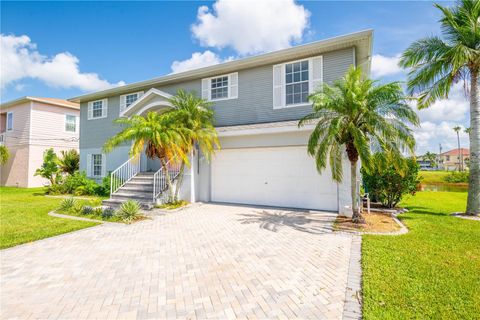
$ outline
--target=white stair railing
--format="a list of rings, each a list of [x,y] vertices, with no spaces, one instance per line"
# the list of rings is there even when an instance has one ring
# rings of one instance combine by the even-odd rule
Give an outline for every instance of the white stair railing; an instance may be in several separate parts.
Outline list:
[[[157,198],[161,193],[167,189],[167,185],[166,174],[163,169],[163,166],[154,174],[153,185],[153,202],[155,202]],[[181,166],[181,162],[168,161],[166,165],[170,178],[173,181],[178,175],[180,171]]]
[[[134,177],[138,173],[140,172],[140,156],[138,155],[133,157],[132,157],[111,173],[111,190],[110,194],[114,194],[119,189]]]

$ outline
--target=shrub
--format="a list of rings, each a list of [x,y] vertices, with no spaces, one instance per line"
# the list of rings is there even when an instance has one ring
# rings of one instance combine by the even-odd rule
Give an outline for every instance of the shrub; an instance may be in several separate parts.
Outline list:
[[[361,170],[365,190],[369,193],[370,197],[373,201],[380,202],[385,206],[389,208],[395,207],[401,199],[404,194],[415,194],[417,187],[420,182],[418,178],[418,174],[419,166],[415,159],[405,159],[405,166],[403,174],[400,174],[393,164],[389,163],[386,164],[382,162],[379,156],[374,156],[374,168],[371,172],[367,172],[363,167]]]
[[[118,216],[124,222],[129,223],[136,219],[139,215],[140,209],[140,204],[136,201],[132,200],[128,200],[120,205],[119,209],[116,212],[116,216]]]
[[[82,210],[82,214],[84,215],[88,215],[93,213],[93,208],[90,206],[83,206]]]
[[[445,182],[454,183],[468,183],[469,176],[469,172],[465,171],[460,172],[456,171],[452,171],[452,172],[445,176],[443,179]]]
[[[83,206],[80,202],[76,202],[73,207],[69,210],[70,213],[77,214],[82,214],[83,210]]]
[[[34,175],[36,176],[38,175],[49,180],[52,186],[56,184],[59,180],[61,178],[60,173],[59,175],[60,170],[58,166],[58,159],[56,154],[52,148],[45,150],[43,157],[43,163],[41,167],[37,169]]]
[[[115,212],[114,211],[111,207],[108,207],[104,208],[101,214],[103,220],[104,219],[109,219],[113,217]]]
[[[100,207],[96,207],[98,208],[94,208],[92,212],[93,215],[95,216],[102,217],[103,211],[104,210]]]
[[[59,206],[59,210],[62,211],[68,211],[73,207],[74,207],[77,201],[72,197],[68,198],[66,198],[61,201]]]
[[[60,170],[64,173],[71,175],[78,171],[79,170],[79,166],[80,158],[79,153],[74,149],[70,149],[72,150],[65,150],[61,151],[61,155],[62,155],[57,161],[58,166]]]
[[[108,174],[102,179],[102,183],[101,185],[97,185],[96,191],[96,195],[103,196],[109,196],[110,194],[111,177],[110,174]]]

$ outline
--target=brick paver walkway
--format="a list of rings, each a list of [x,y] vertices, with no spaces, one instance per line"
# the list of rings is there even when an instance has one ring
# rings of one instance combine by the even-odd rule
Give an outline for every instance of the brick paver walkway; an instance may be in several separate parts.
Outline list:
[[[335,215],[327,213],[313,213],[235,206],[204,204],[178,212],[159,216],[131,225],[104,225],[1,251],[1,318],[31,319],[36,318],[60,319],[171,318],[191,319],[218,318],[287,318],[342,319],[353,235],[331,233],[331,225]]]

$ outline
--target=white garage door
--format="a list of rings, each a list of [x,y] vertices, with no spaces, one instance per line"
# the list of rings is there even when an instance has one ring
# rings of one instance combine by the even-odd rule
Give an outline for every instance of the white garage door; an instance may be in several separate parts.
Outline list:
[[[225,149],[218,152],[212,161],[212,201],[284,207],[300,208],[337,211],[337,185],[332,179],[329,167],[320,175],[316,169],[313,158],[309,157],[304,146],[297,147],[246,148],[242,149]]]

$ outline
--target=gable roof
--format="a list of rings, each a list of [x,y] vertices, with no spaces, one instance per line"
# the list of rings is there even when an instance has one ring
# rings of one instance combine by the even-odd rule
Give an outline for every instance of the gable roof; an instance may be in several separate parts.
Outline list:
[[[5,108],[13,106],[18,104],[27,102],[31,101],[43,103],[47,104],[75,109],[79,110],[78,109],[80,108],[79,104],[74,102],[62,99],[52,98],[36,97],[26,96],[21,98],[13,100],[0,104],[0,107]]]
[[[443,153],[440,154],[442,155],[449,155],[454,156],[459,154],[459,149],[457,148],[450,150]],[[463,155],[469,155],[469,149],[467,148],[460,148],[462,156]]]
[[[222,74],[268,64],[274,64],[297,59],[310,55],[311,56],[337,50],[345,49],[355,47],[355,57],[356,65],[362,67],[368,74],[370,70],[372,47],[373,30],[367,30],[300,45],[285,49],[227,62],[210,66],[178,73],[170,74],[149,80],[134,83],[101,91],[91,93],[75,97],[68,100],[79,103],[126,93],[141,89],[145,89],[149,87],[169,84],[184,81],[213,76],[216,74]]]

